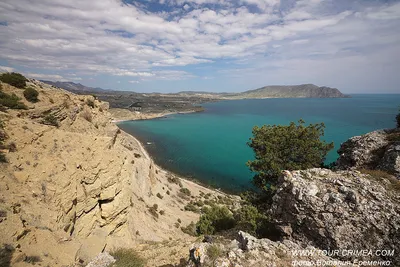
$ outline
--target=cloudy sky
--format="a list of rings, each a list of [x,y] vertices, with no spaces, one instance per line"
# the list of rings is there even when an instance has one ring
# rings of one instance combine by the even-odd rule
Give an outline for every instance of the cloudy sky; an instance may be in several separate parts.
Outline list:
[[[346,93],[372,92],[377,93],[400,93],[400,1],[382,0],[181,0],[151,0],[131,1],[109,0],[88,1],[78,0],[1,0],[0,5],[0,71],[17,71],[38,79],[79,82],[88,86],[144,92],[174,92],[183,90],[226,91],[242,91],[268,85],[312,83],[338,88]]]

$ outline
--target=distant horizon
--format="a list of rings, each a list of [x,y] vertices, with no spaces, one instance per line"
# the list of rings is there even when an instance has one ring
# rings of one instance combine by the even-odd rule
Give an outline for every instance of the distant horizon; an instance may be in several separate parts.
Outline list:
[[[124,91],[172,93],[181,91],[238,92],[245,88],[259,88],[268,84],[291,85],[312,83],[338,89],[346,94],[367,93],[400,93],[400,87],[400,8],[400,0],[361,1],[357,0],[137,0],[70,1],[48,0],[32,2],[28,0],[2,0],[0,4],[0,71],[15,71],[36,79],[80,82],[90,87],[113,88]]]
[[[297,84],[283,85],[272,84],[270,85],[265,85],[261,87],[257,88],[249,89],[245,89],[238,91],[234,92],[224,91],[218,92],[198,90],[186,90],[174,92],[160,92],[156,91],[146,92],[130,90],[125,90],[115,89],[109,88],[95,87],[88,86],[79,82],[67,81],[62,81],[64,82],[58,81],[44,80],[40,79],[40,81],[44,82],[48,81],[56,83],[58,82],[65,83],[70,83],[79,84],[86,87],[90,87],[95,89],[98,88],[106,91],[125,92],[139,93],[146,94],[174,94],[182,92],[200,92],[218,94],[230,94],[239,93],[247,91],[254,90],[269,86],[293,86],[310,84],[315,85],[319,87],[325,87],[334,88],[329,86],[321,85],[322,86],[312,83]],[[377,94],[375,95],[383,94],[387,95],[388,94],[393,94],[395,95],[400,94],[400,92],[366,92],[348,93],[343,91],[339,88],[335,88],[333,89],[337,89],[342,93],[346,95],[369,94]]]

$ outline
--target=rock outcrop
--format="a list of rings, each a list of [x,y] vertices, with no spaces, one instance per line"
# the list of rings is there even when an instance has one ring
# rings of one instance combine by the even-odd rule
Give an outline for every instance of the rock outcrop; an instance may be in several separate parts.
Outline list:
[[[353,168],[379,169],[394,174],[400,178],[400,128],[395,129],[374,131],[361,136],[356,136],[351,138],[342,144],[338,152],[340,156],[337,161],[337,168],[343,170]]]
[[[325,169],[312,169],[301,171],[285,171],[279,180],[277,193],[273,198],[273,203],[270,213],[286,238],[305,244],[311,245],[323,250],[333,251],[337,250],[341,251],[348,250],[356,251],[371,250],[373,254],[365,257],[357,255],[356,259],[378,259],[391,260],[396,267],[400,262],[400,256],[398,252],[400,245],[400,188],[397,181],[380,181],[380,177],[374,177],[368,174],[363,174],[357,171],[333,171]],[[338,257],[344,260],[353,260],[355,256],[348,253],[339,253]],[[394,250],[394,256],[374,254],[379,250]]]
[[[325,252],[312,246],[303,246],[290,240],[279,241],[275,242],[266,238],[262,239],[258,239],[243,231],[239,231],[236,240],[220,240],[215,243],[195,243],[190,247],[189,254],[189,266],[214,266],[227,267],[231,266],[242,267],[248,267],[252,266],[263,267],[269,267],[306,266],[317,266],[317,261],[322,266],[338,266],[342,261],[327,256]],[[353,266],[351,265],[340,265],[341,266]]]

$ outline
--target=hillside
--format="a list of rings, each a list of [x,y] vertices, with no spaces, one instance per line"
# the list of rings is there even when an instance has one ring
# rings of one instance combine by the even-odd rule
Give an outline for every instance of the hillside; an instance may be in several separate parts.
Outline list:
[[[327,87],[321,87],[311,84],[302,84],[304,85],[280,86],[266,86],[258,89],[246,91],[231,97],[235,99],[252,98],[340,98],[347,97],[338,90],[339,89]]]
[[[4,155],[7,163],[0,162],[0,266],[29,266],[28,261],[40,261],[41,266],[82,266],[72,264],[77,262],[86,263],[105,248],[110,249],[117,247],[144,249],[143,256],[155,260],[158,264],[177,263],[181,257],[187,257],[186,247],[195,240],[180,229],[197,220],[200,215],[184,208],[191,201],[200,201],[206,193],[213,199],[224,195],[180,178],[157,167],[137,140],[119,129],[113,122],[108,103],[97,100],[92,96],[75,95],[62,89],[55,88],[35,80],[29,80],[26,85],[39,91],[38,102],[32,103],[25,100],[23,90],[0,82],[2,95],[15,95],[28,109],[0,108],[0,155]],[[173,256],[168,253],[153,256],[147,245],[150,241],[154,248],[163,242],[176,251]]]
[[[92,87],[85,86],[79,83],[69,82],[64,82],[56,81],[56,82],[45,80],[41,80],[39,81],[47,84],[67,90],[71,92],[83,94],[81,93],[91,94],[89,93],[101,92],[112,91],[110,90],[104,89],[97,87],[96,88]]]

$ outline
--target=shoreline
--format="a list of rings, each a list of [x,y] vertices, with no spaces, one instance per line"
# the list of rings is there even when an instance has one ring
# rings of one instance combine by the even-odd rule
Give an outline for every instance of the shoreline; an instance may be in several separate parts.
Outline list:
[[[225,191],[220,188],[216,188],[210,185],[197,180],[193,178],[190,178],[180,174],[171,171],[164,168],[157,164],[152,156],[148,152],[143,144],[138,138],[131,134],[126,132],[120,128],[119,128],[117,124],[118,122],[113,121],[120,130],[120,131],[134,140],[138,145],[141,152],[145,155],[146,159],[150,160],[154,165],[156,167],[163,172],[167,173],[165,174],[170,174],[178,178],[183,180],[187,183],[195,187],[203,188],[209,190],[214,191],[225,196],[239,196],[239,194],[232,192]],[[157,117],[153,118],[149,118],[149,120],[152,119],[160,118],[161,117]],[[176,113],[172,113],[168,115],[174,114],[178,114]],[[188,113],[195,113],[193,112],[185,112]],[[130,120],[123,120],[126,121],[132,121]],[[144,120],[146,119],[141,119]]]
[[[114,123],[118,123],[131,121],[148,120],[163,118],[164,118],[171,115],[180,114],[186,114],[202,112],[205,110],[198,110],[178,111],[171,112],[153,113],[145,113],[135,112],[128,110],[125,111],[131,113],[132,117],[128,118],[120,119],[114,119],[110,122]],[[116,109],[112,109],[111,114],[114,110],[118,110]],[[112,113],[113,117],[115,117],[114,113],[113,115]]]

